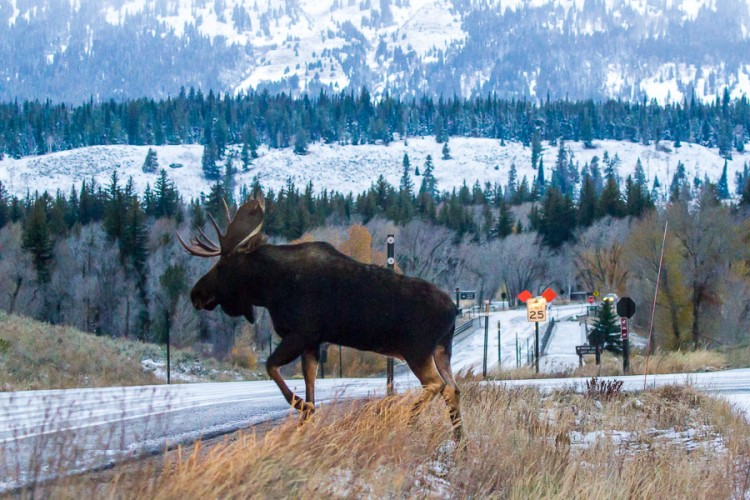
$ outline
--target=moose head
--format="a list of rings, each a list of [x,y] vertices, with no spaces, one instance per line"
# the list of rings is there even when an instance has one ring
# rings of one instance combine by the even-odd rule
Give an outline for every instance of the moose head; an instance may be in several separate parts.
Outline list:
[[[208,217],[218,236],[218,244],[212,240],[198,227],[198,235],[194,235],[188,245],[178,234],[177,238],[186,251],[191,255],[204,258],[219,257],[218,262],[196,283],[191,292],[191,302],[197,310],[214,310],[219,304],[227,315],[234,316],[245,316],[252,324],[254,320],[253,308],[248,302],[240,300],[245,289],[238,280],[237,270],[249,265],[247,257],[266,241],[261,231],[265,214],[265,201],[261,193],[259,196],[243,204],[232,218],[228,205],[224,202],[226,217],[229,223],[226,231],[223,235],[214,217],[209,212]]]

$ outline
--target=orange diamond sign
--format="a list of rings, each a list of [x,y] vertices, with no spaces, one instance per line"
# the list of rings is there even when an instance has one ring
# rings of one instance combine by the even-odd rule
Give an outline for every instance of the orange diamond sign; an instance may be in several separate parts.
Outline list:
[[[524,291],[518,294],[517,297],[522,303],[524,303],[529,299],[533,297],[533,296],[528,290],[524,290]]]
[[[552,302],[557,296],[557,295],[551,288],[547,288],[541,295],[545,298],[548,303]]]

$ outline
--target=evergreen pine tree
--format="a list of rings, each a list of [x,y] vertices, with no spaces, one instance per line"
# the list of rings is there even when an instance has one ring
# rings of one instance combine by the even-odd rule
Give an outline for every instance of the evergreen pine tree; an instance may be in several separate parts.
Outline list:
[[[9,197],[7,191],[0,181],[0,229],[9,222]]]
[[[236,171],[233,165],[232,157],[229,156],[225,165],[224,174],[222,179],[223,187],[223,191],[226,198],[225,200],[228,205],[233,205],[235,200],[234,195],[236,188],[236,184],[234,178]]]
[[[204,147],[202,158],[202,167],[204,178],[213,181],[217,180],[221,177],[221,173],[217,163],[218,155],[216,145],[213,141]]]
[[[538,130],[535,130],[532,135],[531,150],[531,157],[532,169],[537,170],[539,160],[541,156],[542,150],[541,136]]]
[[[446,141],[443,146],[442,151],[442,159],[445,160],[449,160],[453,157],[451,157],[451,152],[447,141]]]
[[[308,137],[306,131],[300,127],[295,135],[294,147],[293,152],[298,155],[306,155],[308,152]]]
[[[127,207],[126,206],[124,194],[119,184],[119,177],[115,170],[110,178],[110,183],[107,189],[104,213],[103,224],[106,234],[111,241],[116,241],[122,237],[124,224],[124,219]]]
[[[603,300],[599,308],[599,312],[592,329],[589,333],[588,338],[589,344],[593,345],[597,345],[604,349],[617,353],[622,352],[622,344],[619,324],[614,309],[614,301],[610,300]]]
[[[53,244],[47,219],[47,206],[43,197],[38,197],[33,204],[31,211],[24,224],[22,247],[31,254],[33,264],[36,272],[37,282],[40,284],[45,284],[49,282],[51,275],[51,268],[53,257]]]
[[[147,183],[144,193],[142,205],[146,215],[151,217],[154,216],[156,208],[155,205],[154,196],[149,183]]]
[[[674,174],[669,188],[670,194],[669,201],[673,203],[681,200],[685,200],[689,198],[689,182],[687,178],[685,166],[681,161],[678,161],[677,167]]]
[[[644,190],[646,189],[646,179],[645,172],[643,168],[641,160],[638,157],[636,164],[634,175],[634,180],[636,185],[640,187]]]
[[[583,177],[583,182],[579,199],[577,214],[577,224],[583,227],[588,227],[595,221],[597,214],[598,200],[593,179],[588,175]]]
[[[511,213],[507,202],[503,199],[501,199],[499,210],[499,214],[497,223],[495,227],[498,238],[504,238],[513,233],[514,225],[513,217]]]
[[[403,163],[403,170],[399,185],[400,192],[405,192],[410,199],[413,195],[414,185],[409,174],[410,166],[408,157],[405,153]]]
[[[593,182],[596,195],[599,196],[603,189],[604,183],[602,173],[599,164],[599,160],[598,156],[593,156],[589,168],[591,178]],[[605,151],[605,155],[607,154]]]
[[[549,247],[554,249],[558,248],[568,241],[572,240],[576,222],[576,215],[572,200],[569,196],[563,194],[556,188],[549,187],[541,203],[541,209],[537,212],[538,219],[536,224],[545,244]]]
[[[536,198],[540,198],[545,195],[546,189],[546,184],[544,170],[543,158],[540,158],[539,163],[537,175],[535,180],[533,192]]]
[[[567,150],[566,152],[564,141],[560,140],[555,166],[553,170],[550,186],[558,189],[562,194],[571,194],[570,191],[567,176]]]
[[[152,148],[149,148],[143,165],[141,170],[146,173],[153,173],[157,172],[159,165],[158,161],[157,154]]]
[[[625,213],[625,208],[619,188],[618,184],[613,176],[608,176],[602,193],[599,199],[598,212],[598,216],[601,217],[608,215],[614,217],[622,217]]]
[[[180,209],[179,195],[173,182],[167,176],[166,170],[162,169],[154,187],[154,206],[152,215],[156,217],[176,217]],[[148,215],[148,210],[145,211]]]
[[[581,127],[581,139],[583,143],[585,149],[589,149],[593,148],[593,137],[592,122],[589,111],[589,107],[588,106],[584,108]]]
[[[750,177],[747,177],[741,195],[740,200],[740,204],[744,206],[750,206]]]
[[[437,196],[437,184],[433,172],[434,169],[431,155],[427,155],[425,162],[425,171],[422,177],[422,181],[420,187],[419,194],[426,194],[434,200]]]
[[[148,228],[146,222],[146,217],[142,210],[137,196],[132,196],[127,201],[127,209],[125,218],[122,238],[120,240],[120,252],[123,259],[127,264],[131,265],[139,277],[138,283],[142,293],[145,293],[144,287],[145,283],[146,268],[148,253],[147,247],[148,239]]]
[[[659,191],[661,188],[661,184],[658,178],[658,176],[655,176],[651,191],[651,199],[654,200],[658,200],[659,198]]]
[[[718,194],[720,199],[723,200],[729,199],[730,195],[729,193],[728,178],[727,170],[728,166],[728,162],[725,158],[725,160],[721,176],[718,183]]]
[[[196,231],[198,228],[202,229],[206,222],[206,218],[201,204],[194,201],[191,201],[189,208],[190,218],[190,226],[191,230]]]
[[[505,192],[505,198],[513,204],[518,189],[517,182],[517,171],[515,163],[511,163],[508,177],[508,181],[506,185]]]
[[[242,147],[241,153],[240,157],[241,157],[242,168],[243,172],[248,172],[249,168],[252,163],[252,160],[250,156],[249,148],[247,143],[244,143]]]

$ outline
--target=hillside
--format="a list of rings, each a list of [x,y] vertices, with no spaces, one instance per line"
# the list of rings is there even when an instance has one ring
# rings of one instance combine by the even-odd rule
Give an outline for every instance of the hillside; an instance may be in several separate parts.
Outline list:
[[[45,389],[147,385],[163,383],[166,378],[164,368],[165,351],[160,346],[119,338],[88,334],[70,327],[51,325],[20,316],[10,316],[0,311],[0,391],[36,390]],[[173,381],[209,381],[258,379],[251,371],[220,365],[213,360],[201,359],[189,352],[174,349],[172,353]]]
[[[734,98],[750,91],[750,17],[747,0],[592,0],[323,0],[271,1],[237,0],[105,0],[94,2],[63,0],[0,0],[0,82],[0,99],[42,98],[78,103],[90,99],[176,96],[182,86],[226,92],[268,89],[273,93],[371,88],[374,94],[466,96],[494,94],[511,98],[620,98],[637,101],[654,98],[662,102],[680,102],[686,98],[711,99],[728,86]]]
[[[308,155],[296,155],[291,148],[279,149],[259,148],[259,156],[247,172],[240,171],[234,180],[238,186],[250,185],[256,175],[264,188],[278,190],[291,178],[299,188],[310,182],[319,194],[323,189],[357,193],[364,191],[381,175],[390,183],[397,186],[403,171],[402,164],[404,154],[409,154],[414,183],[419,185],[420,179],[413,175],[416,167],[423,171],[427,154],[432,156],[439,191],[461,186],[464,180],[470,187],[475,181],[506,184],[511,164],[515,164],[519,183],[525,176],[530,184],[537,172],[531,168],[531,148],[516,142],[508,142],[502,146],[499,140],[476,138],[451,138],[449,143],[452,159],[442,160],[442,146],[432,138],[410,138],[387,145],[328,145],[320,143],[310,144]],[[23,196],[29,191],[69,191],[73,185],[79,188],[82,181],[93,178],[101,185],[106,185],[113,171],[118,171],[121,179],[132,176],[137,190],[141,194],[149,183],[153,187],[158,175],[143,173],[142,168],[149,147],[156,150],[160,168],[165,168],[180,192],[187,200],[209,192],[210,182],[202,177],[201,160],[203,145],[177,145],[173,146],[95,146],[39,156],[24,157],[16,160],[7,156],[0,163],[0,182],[13,194]],[[616,154],[620,158],[619,174],[623,179],[634,171],[637,162],[640,158],[650,186],[657,175],[665,194],[678,162],[684,163],[689,181],[706,176],[714,182],[719,180],[724,162],[717,149],[685,143],[679,148],[674,148],[671,141],[662,141],[659,146],[620,141],[605,140],[594,142],[594,149],[587,149],[579,142],[565,143],[580,168],[595,156],[601,159],[606,152],[611,158]],[[727,163],[730,191],[734,191],[734,172],[741,171],[750,157],[749,153],[735,153]],[[557,147],[545,143],[542,155],[548,180],[557,155]],[[233,146],[233,151],[239,156],[240,146]]]

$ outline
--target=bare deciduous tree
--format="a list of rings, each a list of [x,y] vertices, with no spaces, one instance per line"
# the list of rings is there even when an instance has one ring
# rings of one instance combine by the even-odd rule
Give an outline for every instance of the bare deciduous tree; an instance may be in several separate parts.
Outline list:
[[[699,345],[701,340],[701,317],[705,303],[718,303],[718,284],[729,269],[729,264],[734,258],[737,252],[736,237],[736,228],[726,207],[703,201],[692,207],[683,202],[673,204],[667,212],[683,258],[683,266],[686,282],[690,290],[690,300],[692,307],[692,341],[696,349]]]
[[[624,243],[630,232],[629,221],[625,219],[613,219],[609,217],[597,222],[579,235],[575,249],[575,257],[579,278],[584,286],[590,291],[599,290],[605,293],[612,292],[622,295],[626,292],[626,286],[629,270],[625,256]]]

